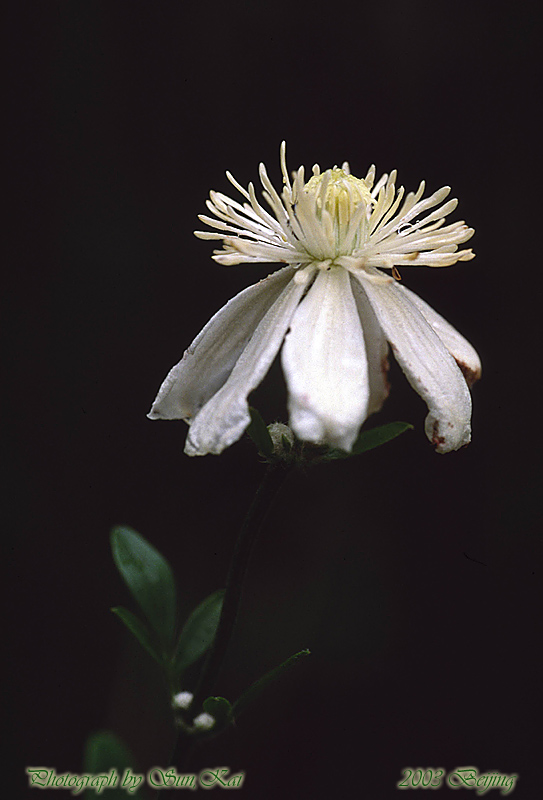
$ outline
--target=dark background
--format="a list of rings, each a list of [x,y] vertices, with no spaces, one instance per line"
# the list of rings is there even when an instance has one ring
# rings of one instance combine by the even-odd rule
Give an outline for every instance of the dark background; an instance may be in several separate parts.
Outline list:
[[[13,773],[20,788],[10,796],[28,796],[22,764],[79,772],[86,735],[107,726],[126,739],[143,770],[168,763],[170,730],[152,707],[166,701],[151,662],[131,646],[109,606],[131,603],[109,556],[109,529],[123,521],[147,536],[176,566],[182,615],[223,584],[236,532],[263,470],[246,438],[218,458],[190,459],[183,454],[185,423],[151,423],[145,415],[165,374],[210,316],[235,293],[269,272],[267,266],[220,267],[210,260],[211,246],[192,237],[210,188],[231,192],[223,171],[230,169],[242,184],[255,179],[262,159],[277,184],[279,142],[287,139],[289,166],[349,162],[359,177],[373,161],[379,174],[395,167],[408,190],[425,177],[430,192],[449,182],[460,199],[459,217],[475,227],[476,260],[444,270],[404,269],[401,276],[475,344],[483,360],[484,379],[474,388],[473,443],[460,452],[438,457],[423,435],[424,405],[395,368],[391,397],[374,424],[402,418],[417,429],[369,456],[323,467],[288,482],[258,541],[235,639],[217,692],[233,699],[254,679],[296,651],[309,646],[313,655],[196,759],[192,769],[221,764],[247,771],[244,794],[249,798],[395,797],[403,768],[475,766],[520,775],[515,798],[536,798],[540,773],[541,576],[540,501],[540,256],[539,187],[534,174],[538,154],[535,5],[481,2],[259,3],[59,2],[17,4],[11,39],[9,77],[13,107],[6,124],[14,138],[8,154],[16,179],[9,201],[14,214],[7,261],[8,379],[5,391],[14,523],[6,522],[10,550],[6,640],[15,664],[13,680],[4,687],[14,706],[14,735],[21,757]],[[253,400],[267,419],[285,419],[285,390],[276,365]]]

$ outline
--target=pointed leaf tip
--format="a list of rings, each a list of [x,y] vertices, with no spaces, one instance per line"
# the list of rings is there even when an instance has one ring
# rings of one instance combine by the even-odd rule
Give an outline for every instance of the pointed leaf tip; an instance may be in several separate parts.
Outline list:
[[[412,424],[405,422],[397,421],[370,429],[361,431],[350,452],[334,449],[330,449],[322,458],[323,461],[350,458],[348,457],[356,456],[385,444],[405,432],[414,428]]]
[[[175,627],[176,607],[176,589],[172,570],[166,559],[141,535],[127,526],[116,526],[111,533],[111,546],[114,561],[125,583],[145,614],[151,627],[156,633],[165,650],[170,652]]]
[[[232,710],[232,714],[236,717],[246,709],[270,684],[274,682],[291,669],[305,657],[311,654],[309,649],[305,649],[293,655],[276,667],[271,670],[256,681],[243,693],[233,705]]]
[[[177,675],[200,658],[213,642],[219,622],[225,590],[220,590],[210,595],[194,609],[183,627],[176,647],[174,667]]]

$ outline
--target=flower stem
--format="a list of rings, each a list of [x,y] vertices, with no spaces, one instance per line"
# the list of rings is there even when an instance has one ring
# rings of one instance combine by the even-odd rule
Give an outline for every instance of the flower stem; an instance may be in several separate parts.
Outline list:
[[[283,484],[291,467],[282,461],[269,464],[243,523],[236,543],[227,579],[221,614],[216,634],[203,667],[191,706],[196,714],[201,707],[203,700],[211,694],[223,665],[238,613],[246,574],[253,546],[266,515],[276,496]],[[189,748],[182,760],[182,752],[188,744],[185,736],[179,735],[172,761],[180,767],[182,761],[185,768],[193,748]]]

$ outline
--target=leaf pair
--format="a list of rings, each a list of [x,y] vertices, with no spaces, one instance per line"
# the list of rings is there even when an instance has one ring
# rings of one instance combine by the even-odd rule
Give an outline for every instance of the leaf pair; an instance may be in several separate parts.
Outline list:
[[[113,529],[111,536],[113,558],[125,583],[144,614],[144,620],[121,606],[112,609],[140,643],[163,668],[173,694],[179,685],[183,671],[197,661],[212,644],[219,624],[224,592],[220,590],[212,594],[196,607],[185,623],[175,642],[176,616],[176,588],[172,570],[167,560],[142,536],[127,526],[120,526]],[[300,658],[309,654],[309,650],[304,650],[294,655],[252,684],[233,705],[224,697],[207,697],[203,703],[203,710],[214,718],[213,728],[209,731],[201,730],[201,737],[214,736],[221,732],[260,695],[263,690],[296,664]],[[101,740],[101,746],[108,744]]]
[[[370,429],[361,431],[350,452],[332,448],[318,448],[319,452],[315,454],[312,449],[305,448],[297,454],[298,460],[320,462],[347,458],[359,455],[383,445],[397,437],[406,431],[413,429],[413,425],[405,422],[397,421]],[[258,411],[250,407],[251,423],[246,431],[256,446],[261,456],[270,461],[277,456],[269,429]],[[284,441],[284,452],[289,453],[288,460],[295,458],[296,452],[290,453],[290,442]]]
[[[111,543],[113,559],[124,581],[146,618],[142,620],[130,611],[122,607],[111,608],[140,643],[158,663],[166,669],[170,681],[177,682],[182,672],[201,657],[211,644],[216,632],[222,607],[223,591],[217,591],[205,599],[189,616],[176,642],[175,637],[177,609],[176,587],[173,572],[167,560],[141,535],[127,526],[118,526],[111,531]]]

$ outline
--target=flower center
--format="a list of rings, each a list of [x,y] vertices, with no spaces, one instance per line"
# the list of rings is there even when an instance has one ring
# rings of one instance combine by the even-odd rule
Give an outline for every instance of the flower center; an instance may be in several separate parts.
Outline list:
[[[334,167],[321,174],[313,176],[304,186],[304,191],[315,199],[315,214],[328,243],[329,251],[326,256],[332,259],[341,255],[347,255],[362,243],[367,218],[375,201],[366,182],[349,174],[345,170]]]

